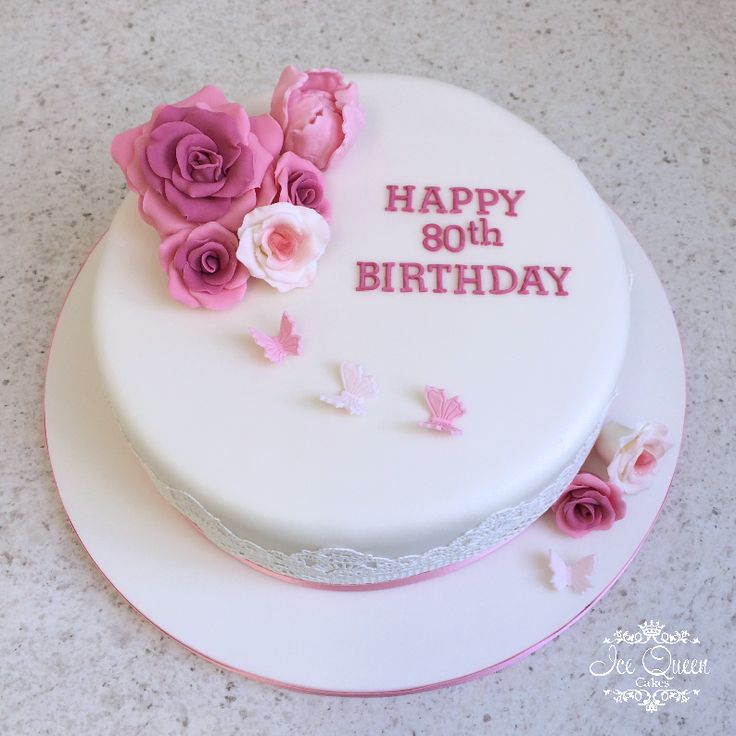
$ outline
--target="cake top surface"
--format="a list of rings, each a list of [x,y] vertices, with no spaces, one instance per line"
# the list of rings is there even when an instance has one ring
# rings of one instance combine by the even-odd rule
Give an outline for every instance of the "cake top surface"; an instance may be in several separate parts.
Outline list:
[[[94,319],[99,366],[114,410],[133,448],[158,479],[187,493],[235,533],[273,550],[345,547],[393,556],[420,551],[449,541],[494,512],[526,501],[553,479],[594,431],[614,392],[626,345],[628,322],[628,275],[606,208],[574,163],[538,132],[509,113],[471,92],[430,80],[384,75],[356,75],[365,124],[350,153],[324,175],[331,211],[329,243],[310,287],[283,293],[252,277],[243,300],[225,312],[188,308],[170,299],[158,260],[159,235],[139,217],[132,195],[123,204],[108,232],[97,279]],[[359,365],[376,380],[377,392],[363,402],[365,414],[356,417],[319,399],[344,389],[339,368],[345,360]],[[274,336],[286,310],[302,338],[301,354],[271,364],[248,332],[253,328]],[[451,419],[460,436],[419,426],[443,410],[427,407],[426,386],[444,388],[447,399],[458,396],[465,412]],[[244,103],[250,115],[263,112],[261,98]]]

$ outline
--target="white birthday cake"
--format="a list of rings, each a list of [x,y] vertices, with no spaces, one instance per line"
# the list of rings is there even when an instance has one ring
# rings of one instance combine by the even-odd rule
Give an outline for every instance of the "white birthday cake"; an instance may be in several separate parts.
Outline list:
[[[406,580],[472,559],[512,538],[550,508],[570,485],[601,431],[625,355],[629,320],[629,274],[606,207],[572,160],[526,123],[470,91],[426,79],[386,75],[357,75],[348,81],[332,70],[299,71],[289,66],[270,97],[243,95],[243,107],[212,86],[179,103],[157,107],[149,121],[116,137],[112,151],[132,190],[106,234],[96,282],[93,321],[98,364],[109,401],[127,441],[162,495],[220,548],[268,572],[323,585],[380,584]],[[587,503],[568,511],[567,525],[601,528],[624,514],[619,492],[601,514]],[[624,471],[645,476],[658,451],[649,446]]]

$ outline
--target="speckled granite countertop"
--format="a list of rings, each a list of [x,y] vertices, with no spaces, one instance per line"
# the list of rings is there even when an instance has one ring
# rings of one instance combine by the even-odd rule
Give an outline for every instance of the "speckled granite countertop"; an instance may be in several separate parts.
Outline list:
[[[263,2],[3,2],[0,32],[0,77],[2,81],[0,210],[2,339],[0,460],[0,730],[3,734],[303,734],[666,733],[722,734],[736,731],[732,693],[736,668],[734,584],[734,420],[736,224],[735,75],[736,6],[729,0],[518,2],[295,3]],[[638,236],[668,290],[685,345],[689,392],[685,446],[667,507],[640,555],[607,597],[559,640],[497,675],[439,691],[391,699],[338,699],[282,691],[237,677],[193,656],[139,617],[101,577],[74,538],[56,494],[44,444],[41,410],[45,361],[55,318],[75,273],[123,198],[124,183],[107,153],[110,139],[162,99],[180,99],[208,81],[235,97],[272,87],[279,70],[290,61],[304,67],[329,64],[345,70],[403,72],[428,76],[464,86],[495,100],[538,127],[572,157]],[[699,632],[713,669],[698,699],[651,714],[606,700],[586,669],[603,634],[651,616]]]

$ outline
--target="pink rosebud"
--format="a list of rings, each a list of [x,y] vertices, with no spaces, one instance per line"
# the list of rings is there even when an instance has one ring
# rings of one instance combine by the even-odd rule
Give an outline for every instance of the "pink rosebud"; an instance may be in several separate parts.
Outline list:
[[[591,531],[610,529],[614,522],[625,517],[626,506],[620,489],[612,483],[608,483],[589,473],[579,473],[551,508],[559,529],[570,536],[579,538]]]
[[[291,151],[313,163],[317,168],[324,170],[339,160],[354,142],[363,124],[363,114],[358,99],[357,87],[353,84],[347,84],[339,72],[329,69],[302,71],[288,65],[281,75],[271,101],[271,114],[280,124],[284,132],[284,151]]]
[[[329,221],[331,210],[330,204],[325,194],[324,176],[320,170],[309,161],[304,159],[292,152],[287,151],[279,158],[274,167],[266,173],[263,184],[258,195],[258,205],[262,206],[277,202],[287,202],[299,206],[308,207],[315,210]]]
[[[190,307],[204,307],[217,310],[227,309],[242,299],[246,290],[249,272],[236,258],[238,240],[234,233],[214,221],[192,228],[184,228],[164,239],[161,244],[159,254],[161,264],[168,275],[168,289],[173,298]]]
[[[112,156],[126,175],[129,188],[139,194],[139,207],[142,217],[164,237],[184,227],[215,221],[233,231],[237,230],[246,212],[256,206],[256,190],[261,184],[265,173],[282,146],[283,134],[278,123],[268,114],[251,119],[240,105],[229,102],[218,88],[208,86],[181,102],[157,107],[148,122],[115,136],[111,148]]]

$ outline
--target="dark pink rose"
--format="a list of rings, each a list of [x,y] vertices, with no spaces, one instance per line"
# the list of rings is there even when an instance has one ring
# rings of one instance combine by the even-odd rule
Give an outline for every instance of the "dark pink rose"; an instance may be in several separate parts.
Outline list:
[[[242,107],[228,101],[219,89],[208,86],[180,103],[156,107],[149,122],[116,136],[111,147],[112,156],[125,173],[129,187],[139,194],[139,206],[142,217],[165,236],[185,226],[215,221],[234,232],[239,227],[245,214],[256,205],[256,190],[261,184],[266,171],[281,150],[283,134],[278,123],[268,114],[250,119]]]
[[[211,309],[220,310],[228,308],[243,298],[249,276],[247,268],[236,259],[238,240],[235,234],[215,221],[192,228],[184,228],[167,237],[161,242],[159,254],[161,264],[168,275],[168,289],[174,299],[190,307],[202,306]]]
[[[589,473],[580,473],[573,480],[566,490],[551,508],[559,529],[572,537],[579,538],[591,531],[609,529],[615,521],[625,518],[626,507],[621,490],[614,484],[608,483]]]
[[[328,221],[330,217],[331,208],[324,191],[324,178],[322,172],[308,160],[304,159],[292,152],[288,151],[277,160],[275,167],[266,173],[263,184],[258,195],[258,207],[276,202],[288,202],[298,206],[308,207],[317,211]]]
[[[352,145],[363,125],[363,114],[359,104],[357,89],[353,83],[347,84],[339,72],[327,69],[302,72],[292,66],[287,66],[281,75],[271,101],[271,114],[280,124],[284,132],[284,149],[312,162],[320,171],[337,162]]]

